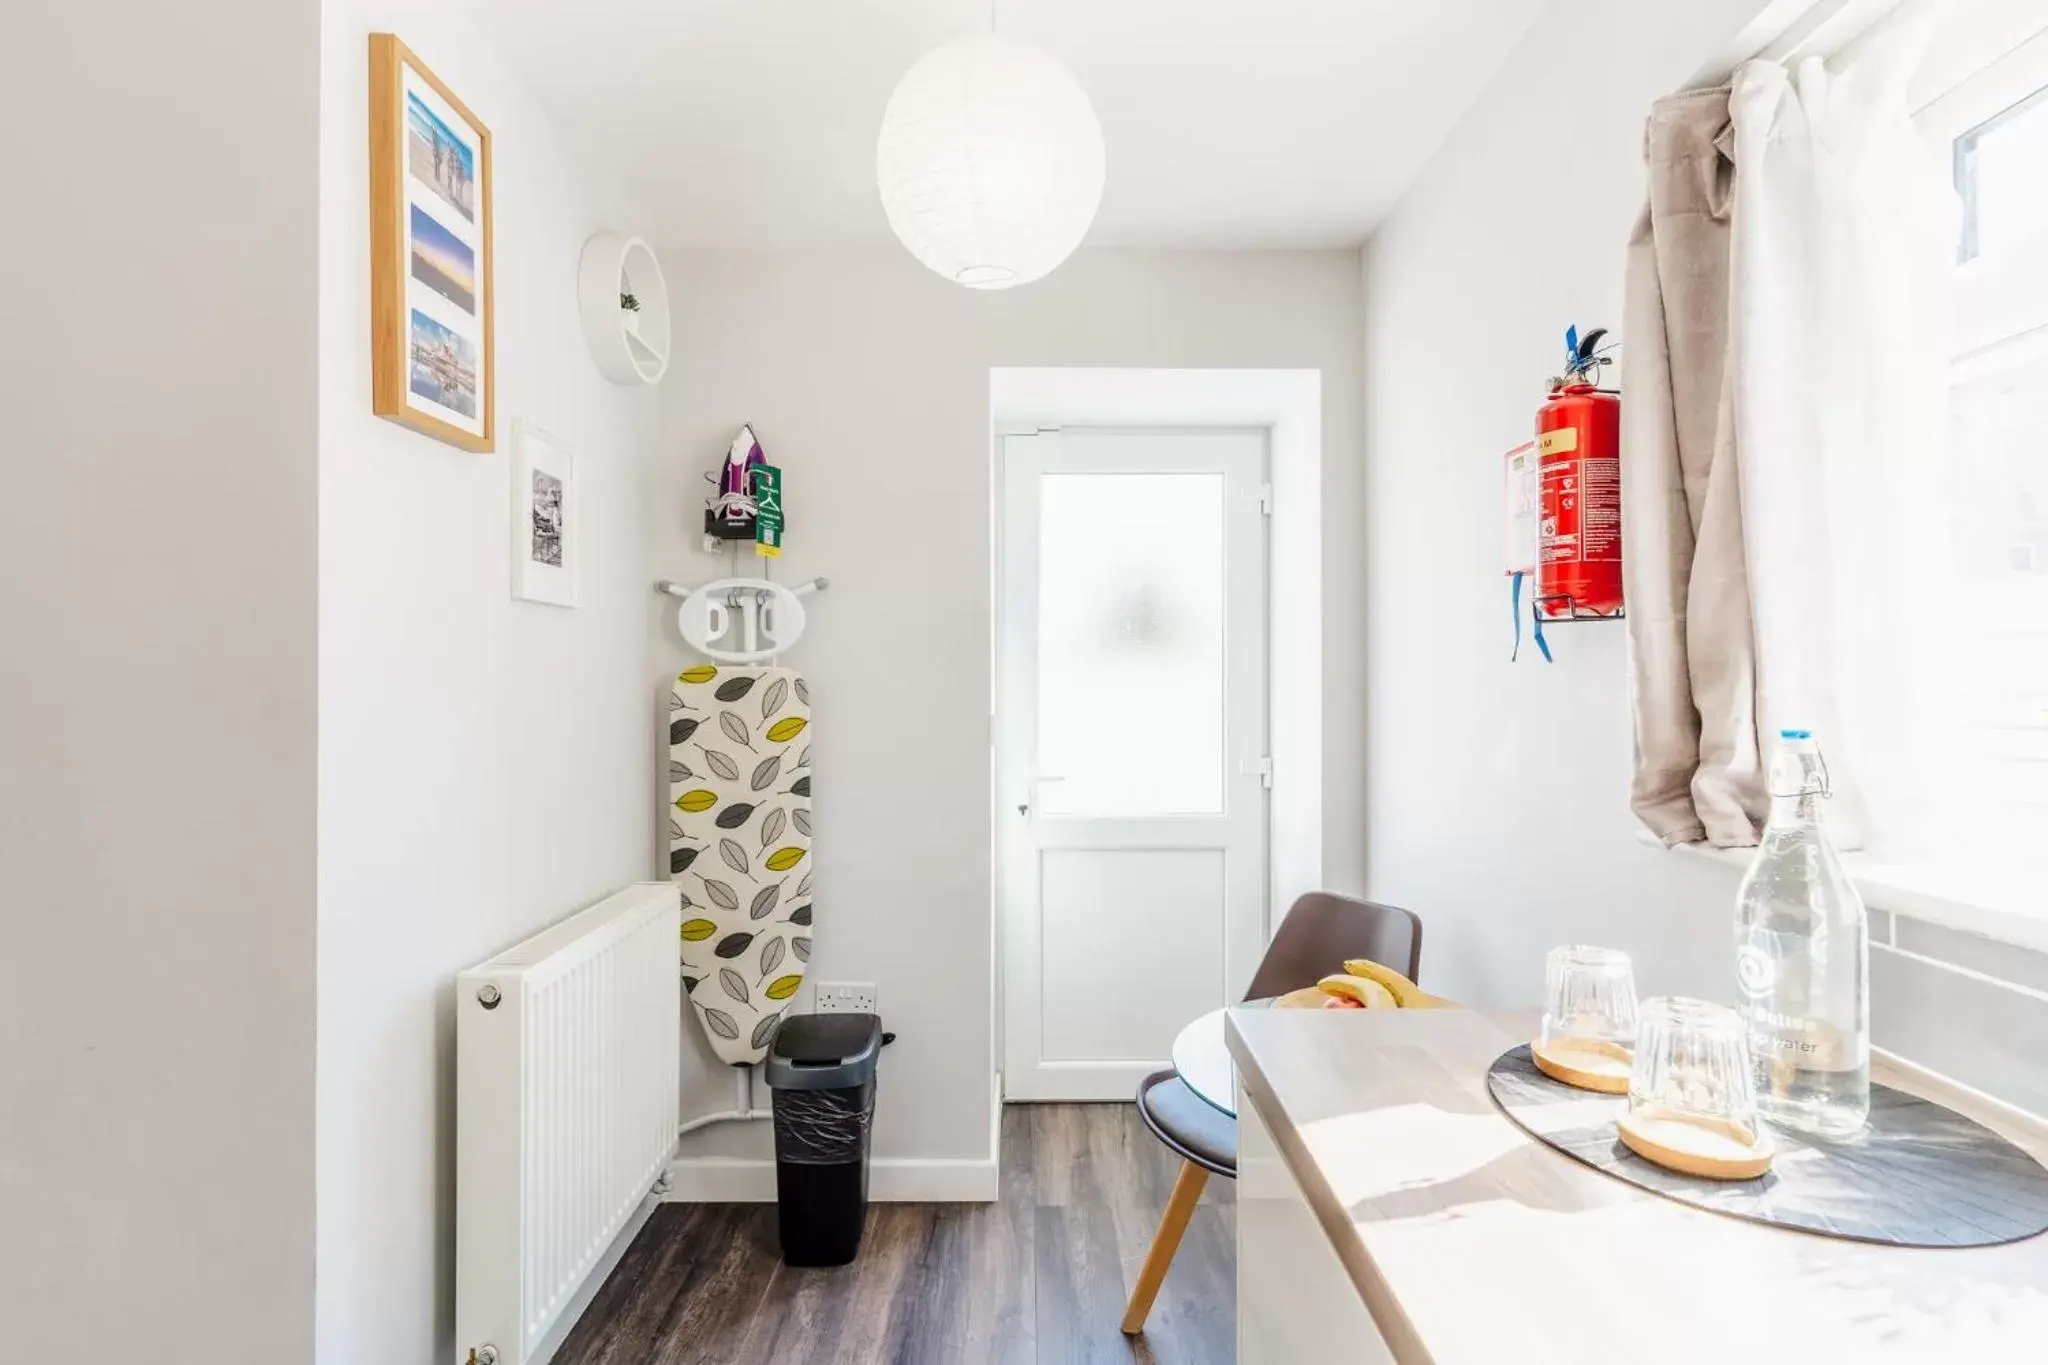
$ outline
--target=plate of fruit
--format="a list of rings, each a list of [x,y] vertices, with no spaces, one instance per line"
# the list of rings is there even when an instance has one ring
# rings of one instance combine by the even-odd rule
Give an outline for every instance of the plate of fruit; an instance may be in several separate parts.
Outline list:
[[[1274,1008],[1343,1010],[1450,1007],[1451,1003],[1423,991],[1403,974],[1369,959],[1354,959],[1343,962],[1343,971],[1322,978],[1316,985],[1290,992],[1275,999]]]

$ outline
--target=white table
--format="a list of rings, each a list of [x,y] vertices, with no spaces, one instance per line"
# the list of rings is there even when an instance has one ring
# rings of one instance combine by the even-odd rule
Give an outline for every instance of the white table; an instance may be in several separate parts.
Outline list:
[[[1181,1079],[1199,1097],[1223,1113],[1236,1117],[1236,1070],[1225,1037],[1225,1023],[1231,1007],[1224,1007],[1204,1014],[1182,1029],[1172,1044],[1171,1061]]]
[[[2000,1247],[1920,1249],[1857,1243],[1717,1216],[1631,1187],[1535,1142],[1496,1109],[1486,1090],[1486,1069],[1500,1053],[1532,1036],[1535,1017],[1451,1010],[1230,1011],[1225,1032],[1240,1084],[1238,1201],[1240,1359],[1270,1365],[1329,1361],[1333,1338],[1346,1342],[1345,1360],[1458,1365],[1809,1365],[1822,1360],[1871,1365],[2039,1365],[2048,1358],[2048,1234]],[[1898,1065],[1877,1066],[1879,1080],[1955,1108],[2036,1153],[2048,1152],[2048,1125]]]

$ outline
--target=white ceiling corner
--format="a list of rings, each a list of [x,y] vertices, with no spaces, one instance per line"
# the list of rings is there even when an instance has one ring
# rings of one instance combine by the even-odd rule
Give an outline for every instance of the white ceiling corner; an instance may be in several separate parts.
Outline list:
[[[1108,151],[1108,187],[1087,244],[1231,248],[1331,247],[1360,243],[1403,191],[1548,3],[1536,0],[996,0],[997,31],[1042,45],[1073,68],[1099,111]],[[931,46],[990,24],[989,0],[580,0],[476,0],[475,18],[576,138],[605,147],[605,162],[626,167],[655,216],[652,232],[665,246],[748,247],[891,242],[874,183],[874,146],[882,110],[899,76]]]

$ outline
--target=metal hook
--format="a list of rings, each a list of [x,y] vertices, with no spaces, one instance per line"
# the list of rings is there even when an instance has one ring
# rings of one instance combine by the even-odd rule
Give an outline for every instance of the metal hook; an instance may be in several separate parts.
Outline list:
[[[1816,752],[1815,757],[1819,772],[1819,788],[1802,787],[1791,791],[1779,791],[1769,781],[1767,776],[1766,793],[1771,799],[1796,797],[1807,795],[1816,795],[1825,799],[1831,799],[1833,794],[1831,773],[1824,756]]]

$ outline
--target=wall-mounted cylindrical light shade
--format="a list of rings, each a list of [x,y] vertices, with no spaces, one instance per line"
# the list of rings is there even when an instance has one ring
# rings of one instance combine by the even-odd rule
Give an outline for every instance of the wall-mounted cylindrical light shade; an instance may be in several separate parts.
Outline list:
[[[944,277],[971,288],[1000,289],[1038,279],[1054,270],[1078,246],[1095,216],[1104,183],[1105,155],[1100,125],[1084,90],[1064,66],[1035,47],[993,36],[978,36],[950,42],[928,53],[905,74],[886,107],[877,148],[877,175],[881,198],[893,231],[918,260]]]

